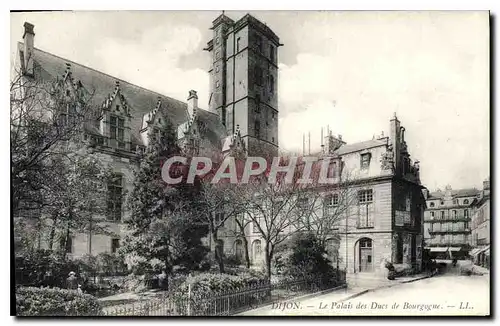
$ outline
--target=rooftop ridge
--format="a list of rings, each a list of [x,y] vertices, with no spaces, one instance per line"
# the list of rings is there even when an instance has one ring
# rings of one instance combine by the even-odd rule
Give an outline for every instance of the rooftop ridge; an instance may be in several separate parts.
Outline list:
[[[187,103],[169,96],[163,94],[153,90],[145,88],[145,87],[137,85],[129,81],[113,76],[109,74],[88,66],[84,65],[72,60],[65,58],[35,47],[34,49],[36,50],[57,58],[79,66],[86,69],[99,73],[108,77],[116,80],[130,85],[138,88],[144,91],[147,91],[171,100],[179,102],[179,103],[187,105]],[[18,46],[25,44],[19,41]]]

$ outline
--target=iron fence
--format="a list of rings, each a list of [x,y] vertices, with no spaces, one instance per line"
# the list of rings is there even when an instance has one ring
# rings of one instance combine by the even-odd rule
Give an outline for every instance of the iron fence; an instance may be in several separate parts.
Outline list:
[[[293,298],[308,293],[312,293],[337,287],[346,284],[345,272],[338,270],[334,278],[325,279],[282,280],[277,282],[264,281],[234,291],[212,294],[193,292],[189,289],[187,293],[178,293],[164,292],[157,297],[126,304],[104,307],[103,316],[225,316],[232,315],[267,304]]]

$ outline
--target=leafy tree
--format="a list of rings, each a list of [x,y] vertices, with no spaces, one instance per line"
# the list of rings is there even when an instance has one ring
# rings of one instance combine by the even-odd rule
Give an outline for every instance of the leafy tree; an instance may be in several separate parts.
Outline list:
[[[283,274],[293,278],[310,279],[322,279],[326,281],[334,278],[335,272],[329,261],[325,247],[314,233],[308,232],[293,234],[283,249],[285,252],[284,258]]]
[[[162,179],[161,174],[162,163],[172,156],[179,155],[181,151],[177,144],[175,130],[171,124],[167,124],[157,136],[150,136],[150,144],[140,160],[140,165],[135,174],[133,189],[127,201],[131,216],[125,221],[128,232],[125,238],[124,245],[121,249],[128,257],[128,263],[134,268],[163,269],[170,273],[174,264],[181,263],[193,268],[204,249],[201,243],[201,238],[206,235],[206,227],[198,219],[199,205],[196,200],[197,186],[187,184],[182,182],[177,185],[166,185]]]

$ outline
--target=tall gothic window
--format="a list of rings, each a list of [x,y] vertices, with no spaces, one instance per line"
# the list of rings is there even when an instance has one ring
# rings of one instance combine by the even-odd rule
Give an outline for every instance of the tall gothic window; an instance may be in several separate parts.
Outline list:
[[[241,39],[239,36],[236,41],[236,51],[237,53],[240,52],[241,48]]]
[[[269,75],[269,90],[271,94],[274,94],[274,77],[271,75]]]
[[[117,147],[122,148],[126,147],[125,146],[124,137],[124,119],[116,116],[111,116],[110,119],[110,138],[116,140],[117,144]]]
[[[255,74],[254,79],[255,77],[255,83],[260,86],[261,85],[263,84],[263,72],[261,67],[255,67],[254,74]]]
[[[122,182],[123,176],[120,174],[114,174],[110,179],[108,183],[108,220],[115,221],[121,221],[122,213]]]

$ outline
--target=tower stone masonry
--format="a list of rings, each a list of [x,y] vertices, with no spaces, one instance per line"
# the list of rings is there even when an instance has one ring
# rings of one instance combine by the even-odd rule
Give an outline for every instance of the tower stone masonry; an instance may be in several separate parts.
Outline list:
[[[246,15],[236,22],[223,14],[214,20],[211,28],[213,32],[213,39],[209,41],[206,50],[211,52],[209,109],[213,112],[217,112],[228,133],[234,133],[236,126],[240,125],[240,133],[250,156],[255,155],[277,155],[278,146],[278,49],[281,45],[277,36],[269,27],[250,15]]]

